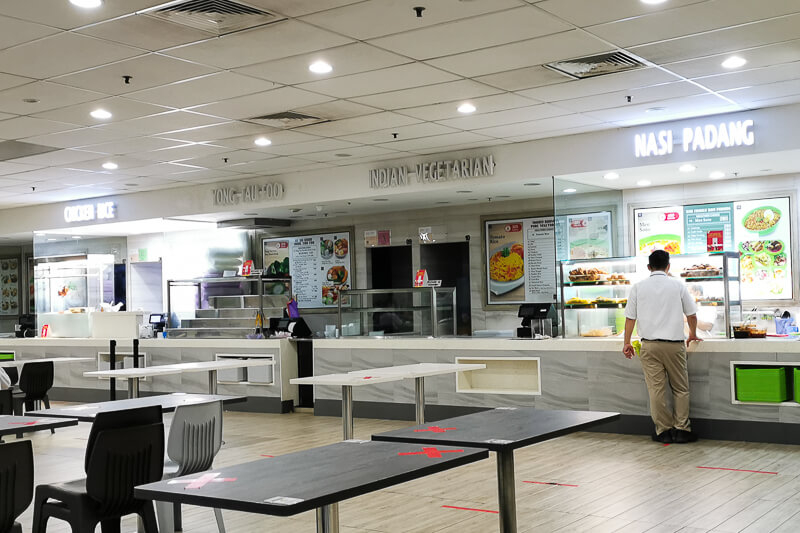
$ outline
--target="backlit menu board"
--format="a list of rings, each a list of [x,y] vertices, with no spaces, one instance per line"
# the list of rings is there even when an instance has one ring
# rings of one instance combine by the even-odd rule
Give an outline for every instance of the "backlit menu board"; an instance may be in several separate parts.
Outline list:
[[[487,295],[487,304],[513,304],[554,302],[556,293],[555,262],[555,222],[553,217],[536,217],[510,220],[486,221],[485,226],[486,243]]]
[[[19,267],[19,262],[17,258],[12,258],[8,259],[0,259],[0,315],[20,315],[19,302],[19,280],[20,276]]]
[[[349,232],[335,233],[264,239],[262,245],[265,276],[292,277],[292,289],[300,308],[309,308],[330,307],[338,305],[339,292],[350,288],[352,282],[351,275],[350,244],[351,240]]]

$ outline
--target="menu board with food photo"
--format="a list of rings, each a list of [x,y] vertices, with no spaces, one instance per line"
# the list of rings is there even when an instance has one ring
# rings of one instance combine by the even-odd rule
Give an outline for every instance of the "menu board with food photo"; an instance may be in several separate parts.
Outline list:
[[[664,250],[671,254],[679,254],[684,253],[684,223],[682,206],[669,206],[671,207],[658,208],[636,209],[634,213],[634,230],[635,250],[637,256],[649,256],[654,250]]]
[[[338,305],[340,291],[349,289],[351,284],[350,235],[349,232],[299,236],[277,239],[264,239],[263,244],[264,271],[269,275],[273,266],[279,276],[291,276],[293,290],[300,308],[318,308]]]
[[[0,259],[0,315],[20,315],[19,302],[19,284],[20,286],[19,260],[15,258],[9,259]]]
[[[790,198],[778,198],[738,202],[734,203],[734,237],[737,249],[741,255],[740,263],[742,300],[761,300],[792,299],[790,209]]]
[[[487,221],[485,226],[487,259],[487,304],[510,304],[530,302],[548,302],[553,300],[555,292],[555,272],[552,266],[555,260],[555,232],[553,217],[539,217],[526,219],[495,221]]]

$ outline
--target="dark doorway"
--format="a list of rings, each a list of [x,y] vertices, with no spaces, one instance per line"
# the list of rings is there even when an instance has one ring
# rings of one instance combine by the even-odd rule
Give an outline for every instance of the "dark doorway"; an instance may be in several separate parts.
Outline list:
[[[367,264],[369,276],[369,289],[395,289],[412,287],[413,283],[412,260],[412,251],[411,246],[372,247],[367,249]],[[382,331],[387,335],[392,334],[407,333],[413,331],[413,312],[390,312],[373,314],[373,322],[370,328],[375,331]],[[388,294],[372,296],[371,306],[376,307],[399,308],[409,308],[413,302],[411,294]]]
[[[471,336],[471,305],[470,280],[469,243],[465,242],[430,244],[421,246],[420,252],[421,268],[426,269],[428,273],[428,278],[434,280],[442,280],[442,287],[456,287],[456,331],[457,335]]]

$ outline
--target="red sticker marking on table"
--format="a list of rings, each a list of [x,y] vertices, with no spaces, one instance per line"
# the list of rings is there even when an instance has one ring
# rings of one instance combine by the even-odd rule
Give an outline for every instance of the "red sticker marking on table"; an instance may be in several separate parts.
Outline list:
[[[459,510],[472,511],[488,513],[496,514],[500,513],[498,511],[483,509],[472,508],[453,506],[447,505],[443,505],[442,508],[445,508]]]
[[[442,428],[438,426],[429,426],[428,428],[424,429],[417,429],[413,431],[416,432],[423,432],[444,433],[448,431],[454,430],[458,429],[454,427]]]
[[[10,422],[9,425],[15,425],[32,426],[37,424],[41,421],[36,420],[38,421],[24,422]]]
[[[572,484],[567,484],[552,482],[529,481],[523,481],[523,483],[533,484],[546,485],[558,486],[567,487],[578,487],[578,485]]]
[[[398,453],[399,456],[418,455],[426,455],[430,458],[441,458],[443,453],[463,453],[464,449],[452,450],[438,450],[437,448],[429,447],[424,447],[422,451],[416,452],[402,452]]]
[[[367,376],[362,378],[365,380],[373,379],[373,377],[371,376]]]
[[[713,467],[697,466],[697,468],[701,469],[718,470],[731,471],[753,473],[759,473],[764,474],[777,475],[779,472],[774,472],[754,470],[738,469],[718,467]]]
[[[199,489],[205,487],[208,483],[229,482],[233,482],[237,480],[237,478],[220,478],[218,473],[207,473],[196,479],[180,480],[170,480],[167,484],[186,484],[186,489]]]

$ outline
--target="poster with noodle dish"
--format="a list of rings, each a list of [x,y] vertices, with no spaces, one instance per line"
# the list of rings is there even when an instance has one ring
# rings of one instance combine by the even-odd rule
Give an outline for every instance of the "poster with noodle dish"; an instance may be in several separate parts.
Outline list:
[[[555,300],[556,289],[555,270],[555,226],[553,217],[537,217],[523,219],[491,221],[485,222],[487,285],[487,304],[511,304],[551,302]]]
[[[791,255],[790,210],[790,199],[786,197],[735,202],[733,211],[734,237],[740,256],[742,300],[769,300],[792,299]]]

